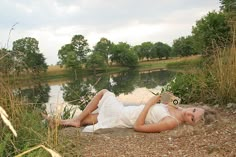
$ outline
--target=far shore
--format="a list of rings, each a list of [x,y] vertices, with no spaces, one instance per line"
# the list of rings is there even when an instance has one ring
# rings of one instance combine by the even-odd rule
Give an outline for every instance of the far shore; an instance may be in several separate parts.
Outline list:
[[[4,77],[6,80],[13,84],[18,85],[30,84],[34,82],[37,80],[42,83],[45,82],[46,83],[52,84],[56,82],[63,82],[67,81],[71,78],[74,78],[73,72],[69,69],[62,67],[59,65],[52,65],[48,67],[47,72],[41,74],[37,76],[35,76],[27,74],[22,74],[19,76],[14,76],[16,75]],[[133,68],[141,72],[145,71],[165,69],[172,70],[167,68],[167,65],[170,64],[177,63],[176,67],[172,68],[176,70],[181,70],[181,67],[178,66],[178,63],[189,62],[196,60],[198,60],[202,57],[199,55],[194,55],[196,56],[181,57],[177,57],[166,59],[162,59],[148,60],[140,61],[137,67]],[[106,70],[96,69],[96,75],[100,75],[104,73],[110,73],[108,74],[118,73],[122,71],[129,70],[129,69],[130,68],[117,65],[110,65]],[[78,70],[78,77],[86,77],[92,75],[94,75],[93,70],[89,69],[80,69],[82,70]]]

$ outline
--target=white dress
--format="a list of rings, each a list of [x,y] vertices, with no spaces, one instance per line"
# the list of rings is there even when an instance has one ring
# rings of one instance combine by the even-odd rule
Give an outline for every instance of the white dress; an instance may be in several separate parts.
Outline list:
[[[99,102],[97,111],[94,111],[99,113],[97,118],[99,122],[94,125],[92,125],[86,126],[83,130],[83,132],[91,132],[104,128],[133,128],[135,122],[145,105],[125,106],[120,102],[117,99],[114,94],[114,93],[107,91]],[[162,119],[167,116],[171,116],[168,110],[166,105],[162,104],[154,104],[150,109],[145,120],[145,124],[157,123]]]

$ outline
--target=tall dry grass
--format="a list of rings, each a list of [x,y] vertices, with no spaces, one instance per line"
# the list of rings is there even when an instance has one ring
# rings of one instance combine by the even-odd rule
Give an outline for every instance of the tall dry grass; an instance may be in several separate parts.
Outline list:
[[[165,90],[171,91],[177,95],[182,98],[182,103],[205,102],[203,103],[213,104],[226,105],[229,103],[236,103],[236,42],[236,38],[235,33],[231,33],[233,34],[232,43],[224,47],[220,46],[214,46],[214,51],[213,55],[204,58],[198,62],[195,63],[200,63],[197,67],[194,62],[194,64],[185,63],[177,64],[178,65],[185,64],[188,69],[191,69],[191,72],[189,73],[185,71],[183,74],[178,74],[174,81],[170,82],[167,86]],[[190,66],[194,65],[196,66]]]
[[[48,156],[51,152],[52,156],[53,150],[48,148],[56,148],[57,143],[57,128],[48,132],[48,128],[42,124],[42,118],[40,114],[41,110],[31,104],[28,104],[19,98],[14,95],[14,85],[4,79],[0,78],[0,117],[1,115],[0,122],[0,156],[14,156],[23,153],[23,154],[27,153],[28,156]],[[39,147],[44,149],[38,149],[34,151],[29,151],[37,145],[41,145]],[[58,154],[57,152],[53,155]]]
[[[214,86],[216,87],[210,88],[209,89],[209,93],[211,93],[213,98],[217,99],[220,103],[236,102],[236,44],[235,40],[236,38],[234,35],[233,37],[232,44],[229,46],[222,48],[216,48],[215,51],[215,55],[214,55],[211,63],[207,65],[207,70],[211,76],[212,77],[212,81],[214,81]]]

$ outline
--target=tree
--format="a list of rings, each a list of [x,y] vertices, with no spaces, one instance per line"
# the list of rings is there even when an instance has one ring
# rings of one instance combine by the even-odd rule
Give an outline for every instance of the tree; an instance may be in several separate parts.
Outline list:
[[[109,61],[109,56],[111,53],[112,45],[111,41],[105,38],[101,38],[99,42],[94,46],[94,53],[98,53],[102,55],[101,56],[105,59],[107,66]]]
[[[188,36],[186,37],[181,37],[175,40],[174,40],[172,48],[174,54],[175,53],[178,57],[178,55],[183,56],[187,56],[195,54],[197,54],[197,52],[195,48],[194,41],[193,43],[193,38],[192,36]]]
[[[222,7],[220,7],[223,12],[225,13],[229,21],[230,20],[232,22],[234,21],[235,24],[236,18],[236,1],[234,0],[220,0],[221,6]]]
[[[132,48],[133,50],[137,55],[139,59],[140,60],[144,59],[144,57],[141,51],[141,45],[137,45]]]
[[[92,69],[94,73],[95,74],[96,74],[96,70],[97,68],[101,69],[105,69],[106,67],[105,61],[102,55],[98,53],[94,53],[90,55],[89,55],[86,63],[86,67],[88,68],[92,68]]]
[[[44,58],[43,54],[39,53],[31,53],[33,54],[29,54],[29,61],[28,61],[32,68],[33,69],[31,69],[34,74],[38,74],[43,71],[43,72],[47,72],[46,71],[48,67],[45,61],[45,56]]]
[[[83,35],[75,35],[72,39],[71,43],[73,50],[75,53],[78,61],[80,61],[80,63],[83,63],[85,60],[87,53],[90,51],[89,46],[87,41],[84,37]]]
[[[73,46],[71,44],[67,44],[63,46],[62,46],[60,50],[58,51],[58,55],[60,62],[59,60],[60,65],[65,65],[66,68],[70,68],[74,69],[82,67],[81,66],[81,64],[76,55],[75,51],[73,51]]]
[[[195,39],[194,40],[196,41],[199,48],[202,52],[207,55],[211,55],[213,52],[214,47],[215,43],[216,45],[224,47],[225,46],[229,43],[231,37],[230,34],[230,28],[228,25],[227,20],[224,13],[220,12],[218,13],[214,11],[212,12],[210,12],[204,17],[198,21],[196,22],[196,26],[192,28],[192,33]]]
[[[119,43],[118,44],[113,46],[112,50],[111,61],[114,62],[114,61],[124,66],[133,67],[135,67],[138,63],[138,57],[135,52],[131,49],[130,45],[126,43],[121,42]]]
[[[26,70],[29,72],[37,73],[38,74],[42,71],[46,71],[48,67],[45,61],[44,55],[40,53],[38,45],[39,43],[35,38],[27,37],[25,38],[19,39],[13,42],[13,50],[14,62],[16,62],[16,68],[20,67],[24,69],[21,70]]]
[[[6,75],[9,74],[12,70],[13,72],[13,67],[12,65],[13,61],[13,57],[11,56],[11,52],[6,50],[7,49],[0,49],[0,72]]]
[[[159,57],[157,58],[162,59],[164,57],[166,57],[167,60],[169,56],[171,51],[171,47],[167,44],[165,44],[161,42],[158,42],[154,44],[151,51],[151,56],[152,58],[156,58]]]
[[[149,60],[151,57],[151,52],[153,47],[153,43],[149,42],[144,42],[141,44],[140,53],[140,57],[141,55],[144,59],[144,57]]]
[[[76,35],[72,37],[71,43],[70,43],[63,46],[61,48],[58,52],[58,56],[60,65],[65,65],[66,68],[70,68],[75,71],[75,75],[77,75],[76,70],[82,67],[82,65],[85,61],[87,54],[90,50],[88,46],[87,40],[81,35]]]

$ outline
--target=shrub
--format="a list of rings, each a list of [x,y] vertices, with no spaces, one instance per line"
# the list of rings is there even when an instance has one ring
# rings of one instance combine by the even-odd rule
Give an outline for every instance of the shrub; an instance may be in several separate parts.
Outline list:
[[[232,102],[236,102],[236,52],[235,39],[231,46],[232,47],[219,48],[221,47],[215,47],[214,51],[215,51],[214,55],[210,57],[205,59],[205,64],[202,64],[202,69],[195,69],[193,74],[180,74],[176,76],[176,78],[165,87],[164,90],[172,91],[176,95],[182,98],[182,103],[199,102],[203,102],[213,104],[222,104],[226,105],[228,103]]]

